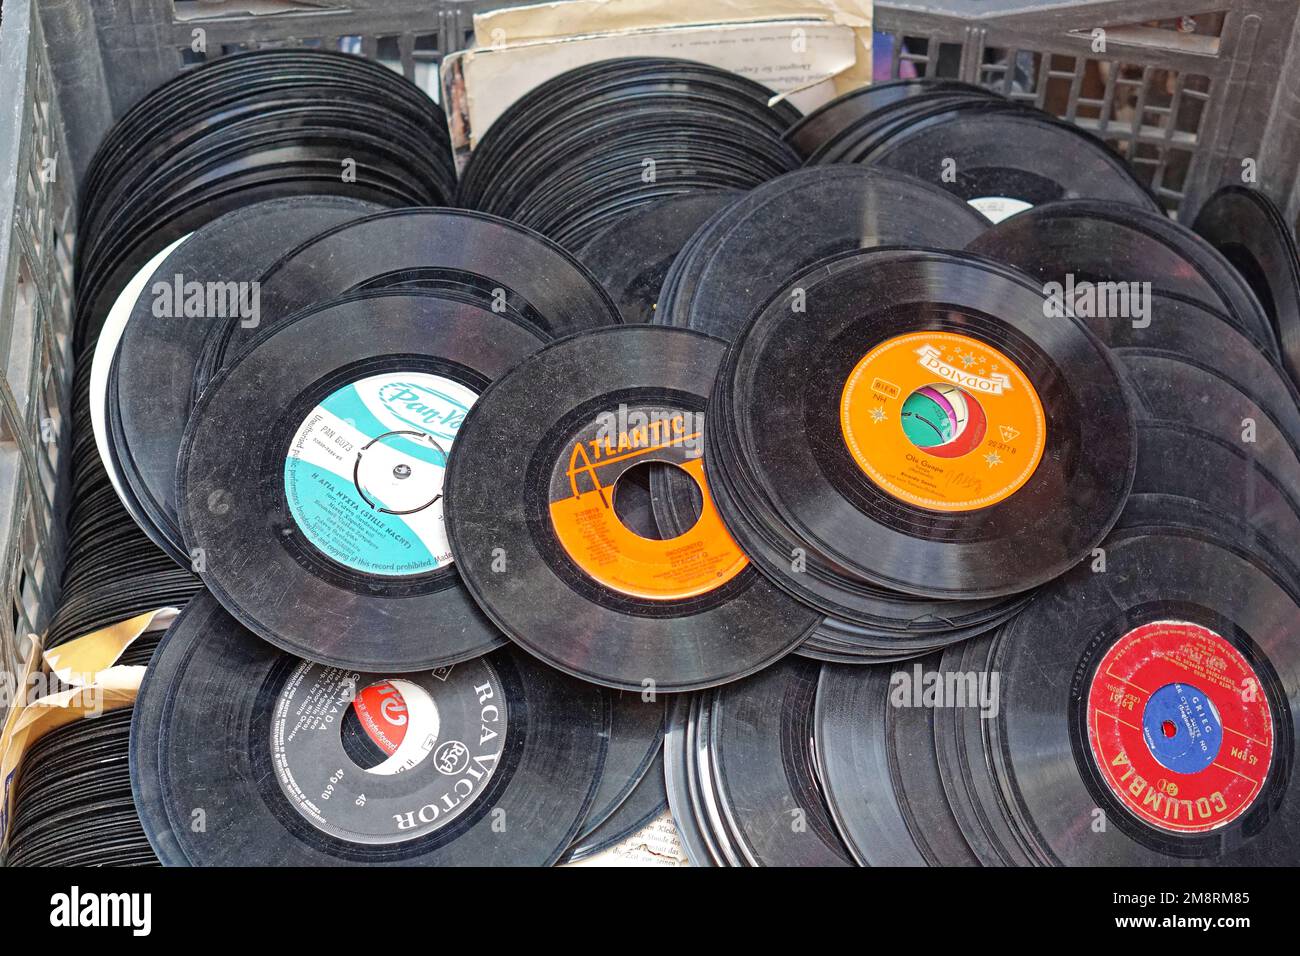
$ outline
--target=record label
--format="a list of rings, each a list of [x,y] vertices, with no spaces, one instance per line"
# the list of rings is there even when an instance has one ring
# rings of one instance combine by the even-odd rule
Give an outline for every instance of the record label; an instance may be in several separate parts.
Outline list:
[[[1023,371],[1001,351],[979,340],[957,333],[921,332],[895,336],[872,349],[857,364],[843,388],[840,405],[840,428],[849,451],[858,466],[875,484],[899,500],[918,507],[945,512],[965,512],[991,506],[1009,498],[1031,478],[1042,457],[1046,441],[1046,424],[1040,397]]]
[[[988,196],[969,199],[968,203],[992,222],[996,224],[1020,212],[1033,208],[1033,204],[1020,199],[1000,196]]]
[[[1243,814],[1262,790],[1272,761],[1274,725],[1263,685],[1253,667],[1233,645],[1206,627],[1181,621],[1158,621],[1128,631],[1103,657],[1088,689],[1088,732],[1092,755],[1108,786],[1125,808],[1147,824],[1175,833],[1202,833],[1222,827]]]
[[[599,415],[565,443],[553,467],[549,487],[549,510],[553,529],[563,549],[579,568],[598,582],[621,593],[651,600],[678,600],[702,595],[722,586],[744,570],[748,562],[723,525],[710,496],[704,476],[702,414],[664,406],[621,406],[618,412]],[[643,537],[625,526],[614,510],[614,486],[629,469],[649,461],[676,465],[692,477],[702,495],[700,519],[681,536],[660,540]]]
[[[292,807],[316,827],[340,839],[373,844],[402,842],[437,831],[464,813],[481,796],[497,769],[508,727],[507,709],[497,673],[481,657],[462,665],[392,678],[301,661],[287,678],[273,706],[270,746],[277,782]],[[348,710],[358,717],[363,731],[387,758],[372,767],[359,766],[344,743]]]
[[[308,541],[328,557],[354,570],[380,575],[401,576],[420,574],[452,563],[444,525],[442,491],[447,455],[462,422],[477,396],[465,385],[441,376],[424,373],[389,373],[365,378],[334,391],[311,410],[293,436],[285,460],[284,481],[288,510]]]

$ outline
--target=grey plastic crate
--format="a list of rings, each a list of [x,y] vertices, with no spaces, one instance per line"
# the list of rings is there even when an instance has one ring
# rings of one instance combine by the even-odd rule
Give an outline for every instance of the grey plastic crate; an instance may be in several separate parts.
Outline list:
[[[68,391],[69,253],[74,235],[74,186],[108,127],[139,97],[182,70],[235,51],[264,46],[322,46],[377,58],[434,92],[437,65],[445,54],[471,43],[473,13],[508,5],[500,0],[82,0],[3,0],[0,49],[0,356],[4,363],[0,394],[0,594],[13,612],[0,614],[1,664],[12,673],[16,636],[41,630],[54,606],[61,559],[58,504],[66,454]],[[1296,216],[1300,195],[1295,188],[1300,157],[1300,67],[1296,50],[1297,0],[958,0],[877,0],[876,27],[892,73],[943,76],[983,83],[1089,128],[1129,157],[1170,208],[1187,217],[1221,181],[1239,181],[1243,158],[1257,162],[1261,186]],[[55,181],[41,180],[42,162],[57,156]],[[1093,52],[1094,29],[1105,29],[1106,52]]]
[[[5,0],[0,21],[0,160],[0,544],[0,592],[6,603],[0,616],[1,662],[13,674],[19,649],[16,639],[39,630],[53,611],[62,559],[57,506],[66,460],[68,407],[73,183],[62,121],[40,22],[32,16],[28,0]]]

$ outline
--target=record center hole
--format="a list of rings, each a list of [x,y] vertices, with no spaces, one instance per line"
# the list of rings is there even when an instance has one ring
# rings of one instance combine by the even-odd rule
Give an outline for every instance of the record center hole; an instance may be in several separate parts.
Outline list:
[[[1177,728],[1175,724],[1172,720],[1165,720],[1161,726],[1162,733],[1167,738],[1173,738],[1177,732]]]
[[[613,490],[613,507],[616,515],[624,527],[641,537],[653,540],[667,540],[685,533],[697,523],[702,513],[703,503],[702,493],[693,476],[682,468],[672,463],[656,461],[640,463],[629,468],[618,477]],[[652,503],[652,493],[669,498],[675,503],[674,517],[682,523],[680,529],[660,528],[655,518]]]
[[[439,722],[437,709],[428,693],[416,684],[400,678],[375,681],[359,690],[344,712],[338,726],[344,754],[359,768],[375,775],[389,775],[413,768],[427,757],[437,739]]]
[[[935,382],[918,388],[911,392],[902,404],[900,415],[902,427],[905,435],[912,445],[938,457],[955,458],[975,450],[982,443],[987,427],[987,419],[981,404],[974,395],[950,383]]]

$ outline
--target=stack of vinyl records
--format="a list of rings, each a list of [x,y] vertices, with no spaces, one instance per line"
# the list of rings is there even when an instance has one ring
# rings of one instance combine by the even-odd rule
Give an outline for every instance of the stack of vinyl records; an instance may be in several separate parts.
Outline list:
[[[455,194],[469,209],[417,208],[449,197],[439,124],[395,77],[368,84],[368,103],[404,131],[402,149],[382,149],[363,122],[348,130],[363,188],[260,189],[284,164],[314,183],[316,131],[282,154],[277,134],[250,118],[243,199],[225,206],[194,165],[163,161],[162,178],[211,214],[124,212],[156,189],[149,177],[92,201],[83,340],[96,341],[95,299],[123,269],[139,275],[83,365],[69,601],[55,637],[197,593],[158,645],[131,714],[128,773],[141,829],[166,865],[550,864],[591,859],[669,811],[695,865],[974,865],[1295,863],[1300,857],[1291,775],[1300,692],[1300,393],[1287,371],[1300,357],[1300,264],[1281,215],[1262,196],[1231,187],[1208,201],[1192,229],[1169,220],[1127,166],[1101,143],[1052,117],[961,84],[905,81],[851,93],[803,118],[752,81],[677,59],[624,59],[584,66],[538,85],[483,134]],[[139,840],[111,827],[74,840],[83,800],[48,781],[106,755],[105,806],[120,811],[122,740],[79,731],[27,769],[21,859],[141,860]],[[104,148],[125,149],[148,112],[184,89],[239,118],[249,89],[258,110],[296,99],[298,65],[268,57],[231,60],[134,110]],[[204,154],[203,124],[171,115],[178,155]],[[351,117],[352,63],[337,76],[340,121]]]

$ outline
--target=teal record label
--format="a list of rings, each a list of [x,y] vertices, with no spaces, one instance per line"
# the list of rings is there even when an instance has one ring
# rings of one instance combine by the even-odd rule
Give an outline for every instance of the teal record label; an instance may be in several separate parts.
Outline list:
[[[336,390],[312,409],[293,436],[285,458],[284,481],[289,513],[306,539],[327,557],[351,569],[375,575],[410,576],[449,566],[452,560],[445,529],[442,492],[448,453],[477,393],[457,382],[431,373],[391,373],[369,376]]]

